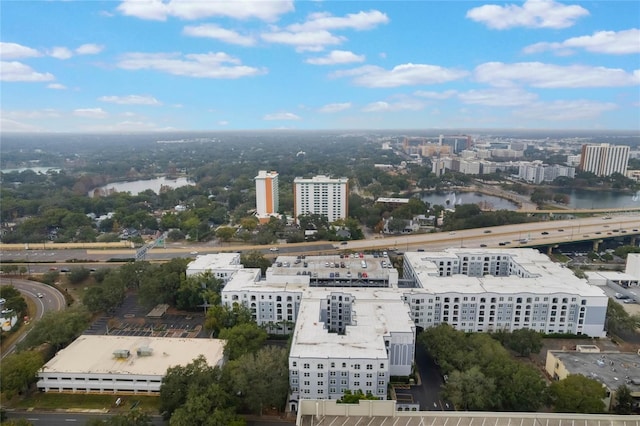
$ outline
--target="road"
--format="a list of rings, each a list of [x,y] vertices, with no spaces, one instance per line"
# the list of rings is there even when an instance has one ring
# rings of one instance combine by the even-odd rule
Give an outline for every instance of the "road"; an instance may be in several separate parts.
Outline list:
[[[91,413],[39,412],[9,411],[7,414],[8,419],[18,419],[22,418],[27,420],[35,426],[58,426],[81,425],[85,425],[89,420],[99,418],[104,419],[113,416],[114,414]],[[164,421],[161,416],[151,416],[151,422],[153,426],[163,426],[169,423]]]
[[[335,253],[335,250],[385,250],[389,248],[405,251],[421,249],[438,250],[453,247],[477,248],[483,245],[490,247],[498,247],[507,242],[509,247],[529,247],[634,235],[640,235],[640,216],[634,214],[613,216],[609,219],[594,217],[566,220],[556,220],[455,231],[393,236],[381,236],[365,240],[350,241],[345,244],[326,242],[311,242],[273,245],[278,248],[278,252],[272,252],[266,246],[223,244],[225,245],[175,243],[149,250],[146,260],[153,261],[162,261],[177,257],[194,257],[199,254],[239,251],[244,252],[257,250],[269,257],[275,257],[280,254],[296,255],[301,254],[309,255]],[[88,268],[114,267],[120,264],[103,263],[112,258],[131,258],[135,256],[135,250],[129,249],[70,249],[66,250],[36,249],[25,250],[4,251],[1,258],[14,261],[24,260],[39,263],[28,263],[30,271],[34,273],[46,272],[52,268],[62,269],[63,265],[70,268],[81,266]],[[83,263],[68,262],[70,259],[80,259]],[[525,243],[519,243],[524,239],[529,240]]]
[[[36,312],[32,319],[37,321],[42,318],[45,313],[49,311],[58,311],[66,308],[66,301],[64,295],[55,288],[42,283],[27,280],[4,277],[0,279],[0,285],[12,285],[22,293],[26,297],[30,298],[34,303],[36,307]],[[2,358],[15,351],[16,345],[24,339],[28,333],[28,329],[16,342],[8,347],[2,354]],[[43,294],[42,298],[38,297],[38,293]]]

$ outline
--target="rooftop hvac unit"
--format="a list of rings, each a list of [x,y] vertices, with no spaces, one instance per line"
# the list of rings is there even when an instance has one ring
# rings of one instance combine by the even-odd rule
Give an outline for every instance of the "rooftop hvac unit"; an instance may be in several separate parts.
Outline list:
[[[114,357],[120,359],[124,359],[129,358],[130,354],[130,351],[127,349],[118,349],[120,350],[115,350],[113,353]]]
[[[137,350],[137,356],[141,357],[154,355],[153,354],[153,349],[147,346],[143,347],[139,347]]]

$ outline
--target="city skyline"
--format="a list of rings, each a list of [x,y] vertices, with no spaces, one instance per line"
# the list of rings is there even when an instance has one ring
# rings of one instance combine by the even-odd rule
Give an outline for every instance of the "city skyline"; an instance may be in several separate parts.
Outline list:
[[[1,124],[2,132],[98,132],[296,129],[400,129],[470,127],[483,128],[640,130],[640,72],[638,68],[640,3],[619,1],[561,3],[550,0],[517,2],[481,1],[345,2],[241,1],[229,2],[147,1],[126,0],[119,2],[3,2],[0,80],[2,85]]]

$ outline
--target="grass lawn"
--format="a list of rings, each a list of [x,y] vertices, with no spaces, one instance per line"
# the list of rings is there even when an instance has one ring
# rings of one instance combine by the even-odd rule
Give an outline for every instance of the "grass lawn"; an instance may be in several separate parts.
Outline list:
[[[9,405],[14,408],[19,408],[26,409],[30,408],[47,410],[56,409],[108,409],[111,411],[128,411],[134,403],[138,402],[137,408],[152,414],[157,414],[159,405],[159,399],[157,396],[135,395],[121,395],[111,394],[107,395],[89,394],[78,394],[44,393],[38,392],[28,397],[7,405]],[[115,403],[119,397],[123,401],[118,408]]]

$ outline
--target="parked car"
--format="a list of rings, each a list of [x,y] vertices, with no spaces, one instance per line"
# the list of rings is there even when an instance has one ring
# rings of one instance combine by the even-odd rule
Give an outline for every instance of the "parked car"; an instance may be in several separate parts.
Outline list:
[[[269,250],[269,251],[274,252],[276,252],[280,250],[276,247],[271,247]]]

